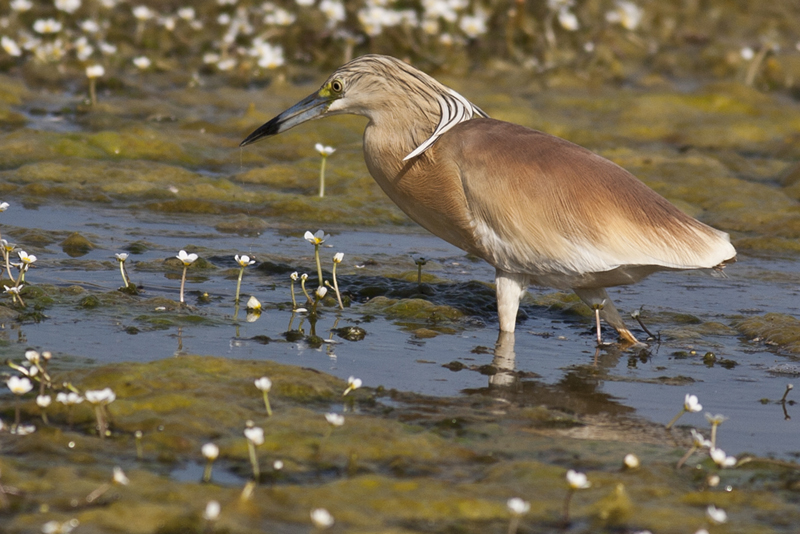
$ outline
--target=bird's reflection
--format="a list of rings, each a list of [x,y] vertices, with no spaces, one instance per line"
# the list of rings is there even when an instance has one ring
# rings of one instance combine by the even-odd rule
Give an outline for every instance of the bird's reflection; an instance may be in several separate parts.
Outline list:
[[[510,387],[519,384],[519,377],[515,370],[516,363],[515,342],[515,333],[500,330],[495,346],[494,357],[492,363],[496,370],[495,374],[490,375],[489,380],[489,387]]]

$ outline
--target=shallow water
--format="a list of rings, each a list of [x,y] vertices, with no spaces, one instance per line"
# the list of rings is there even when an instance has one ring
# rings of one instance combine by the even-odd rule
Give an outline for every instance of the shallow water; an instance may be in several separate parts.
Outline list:
[[[693,531],[701,527],[706,504],[725,506],[736,520],[730,532],[791,532],[798,482],[792,465],[754,464],[724,472],[716,490],[704,482],[716,469],[698,454],[679,472],[673,466],[690,445],[688,428],[710,429],[702,413],[684,415],[671,433],[663,429],[690,393],[699,395],[704,411],[729,417],[718,430],[718,445],[728,453],[794,461],[799,456],[796,390],[779,403],[786,387],[800,376],[800,323],[798,317],[800,210],[796,143],[800,109],[796,102],[731,85],[704,87],[688,92],[672,88],[541,91],[531,84],[498,92],[496,82],[447,80],[495,117],[515,120],[583,143],[630,169],[685,211],[730,233],[741,255],[720,278],[703,272],[659,273],[637,285],[609,291],[625,317],[639,308],[648,327],[659,334],[646,351],[624,350],[613,344],[596,351],[591,312],[571,295],[534,287],[524,301],[516,336],[498,340],[490,267],[411,224],[368,177],[360,152],[361,118],[318,121],[242,151],[235,147],[245,134],[310,91],[312,86],[275,85],[267,91],[229,88],[178,89],[155,77],[151,88],[135,79],[137,98],[103,94],[98,109],[88,110],[69,95],[31,94],[16,108],[27,120],[0,135],[1,198],[13,205],[0,216],[1,235],[40,257],[27,276],[26,310],[4,301],[0,356],[18,362],[28,347],[54,351],[53,372],[85,389],[111,386],[116,390],[111,440],[100,441],[89,409],[77,410],[74,428],[62,407],[53,407],[52,426],[42,425],[32,397],[23,402],[23,418],[40,426],[31,437],[0,434],[2,476],[28,492],[7,510],[15,532],[39,531],[45,508],[62,520],[77,514],[88,529],[119,530],[123,513],[141,514],[144,533],[192,516],[188,531],[200,531],[199,510],[212,497],[238,510],[228,518],[231,531],[303,532],[311,506],[338,506],[337,518],[352,532],[506,532],[505,498],[519,494],[536,501],[536,531],[558,532],[565,469],[589,470],[596,492],[576,503],[574,531]],[[332,298],[324,302],[316,322],[290,310],[289,274],[296,270],[316,278],[312,247],[301,236],[320,227],[333,235],[322,248],[326,273],[334,252],[346,254],[337,274],[351,304],[339,313]],[[264,474],[253,501],[241,500],[238,487],[251,477],[241,429],[248,418],[268,429],[263,461],[284,460],[285,472]],[[100,485],[115,464],[129,471],[136,487],[115,489],[100,506],[69,504]],[[254,323],[232,303],[238,269],[233,254],[249,254],[258,261],[243,274],[242,295],[258,297],[265,310]],[[328,164],[328,197],[316,199],[317,140],[338,145]],[[198,448],[210,439],[223,446],[213,485],[196,484],[204,466]],[[186,309],[177,305],[181,269],[168,261],[181,249],[197,252],[202,260],[188,270]],[[274,377],[275,417],[266,419],[251,380],[266,373]],[[323,412],[344,412],[349,422],[324,445],[329,458],[322,458]],[[140,295],[124,295],[115,253],[128,250],[127,269]],[[361,377],[365,385],[352,405],[339,397],[348,376]],[[646,461],[639,472],[619,473],[621,456],[634,451]],[[71,249],[61,244],[76,231],[94,245],[90,250]],[[348,341],[332,330],[349,326],[364,328],[364,340]],[[2,420],[13,421],[15,404],[8,392],[2,394]],[[144,430],[144,460],[136,460],[132,435]],[[414,260],[427,258],[420,286]],[[43,465],[55,483],[40,482]]]

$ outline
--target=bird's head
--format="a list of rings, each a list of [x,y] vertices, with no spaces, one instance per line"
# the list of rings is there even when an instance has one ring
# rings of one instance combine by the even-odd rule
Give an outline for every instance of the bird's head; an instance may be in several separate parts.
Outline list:
[[[442,134],[457,123],[471,118],[476,114],[482,116],[487,115],[463,97],[426,74],[395,58],[378,55],[364,55],[340,67],[322,84],[321,88],[252,132],[239,146],[245,146],[261,138],[278,134],[302,123],[325,116],[340,114],[354,114],[368,117],[372,123],[390,123],[394,131],[412,132],[415,150],[406,159],[421,153]]]

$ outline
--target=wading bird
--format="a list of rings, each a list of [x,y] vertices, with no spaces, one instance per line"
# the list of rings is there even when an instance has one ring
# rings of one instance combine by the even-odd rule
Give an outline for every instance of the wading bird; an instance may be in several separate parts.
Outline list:
[[[616,164],[566,140],[511,123],[494,120],[460,94],[396,58],[366,54],[337,69],[318,90],[254,131],[239,146],[245,146],[263,137],[275,135],[307,121],[328,115],[353,114],[365,116],[369,120],[364,133],[364,156],[369,171],[381,188],[409,217],[439,237],[496,267],[496,289],[500,330],[513,333],[521,297],[529,284],[572,290],[595,312],[600,339],[600,317],[613,327],[625,343],[637,343],[605,291],[607,287],[636,283],[656,271],[714,268],[733,260],[737,254],[727,235],[688,216]]]

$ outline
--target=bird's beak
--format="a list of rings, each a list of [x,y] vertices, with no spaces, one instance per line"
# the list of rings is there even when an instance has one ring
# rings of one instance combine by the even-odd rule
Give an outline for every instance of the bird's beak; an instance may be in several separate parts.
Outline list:
[[[307,97],[261,126],[250,134],[240,143],[240,147],[250,144],[263,137],[276,135],[304,122],[318,118],[324,115],[327,111],[330,105],[334,100],[329,96],[324,94],[324,91],[317,91]]]

